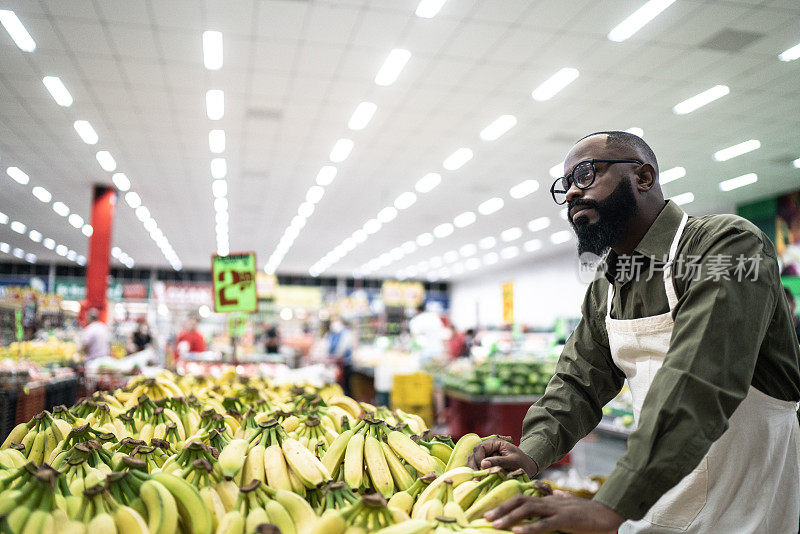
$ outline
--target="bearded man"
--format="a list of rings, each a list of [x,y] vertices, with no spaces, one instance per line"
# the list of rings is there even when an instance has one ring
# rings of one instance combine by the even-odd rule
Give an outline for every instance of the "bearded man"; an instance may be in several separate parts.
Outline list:
[[[569,220],[578,237],[580,254],[605,255],[596,278],[588,288],[582,308],[582,319],[566,344],[545,394],[526,414],[520,447],[495,438],[478,445],[469,461],[473,468],[525,469],[531,477],[561,458],[599,423],[604,405],[616,396],[627,379],[632,394],[636,427],[627,442],[627,450],[592,501],[565,496],[512,498],[485,516],[501,529],[513,527],[514,533],[576,532],[796,532],[800,510],[800,430],[795,412],[800,393],[800,353],[779,276],[774,244],[755,226],[736,215],[687,216],[676,203],[665,201],[659,183],[656,155],[640,137],[617,131],[592,133],[576,143],[565,158],[565,174],[550,189],[556,203],[568,205]]]

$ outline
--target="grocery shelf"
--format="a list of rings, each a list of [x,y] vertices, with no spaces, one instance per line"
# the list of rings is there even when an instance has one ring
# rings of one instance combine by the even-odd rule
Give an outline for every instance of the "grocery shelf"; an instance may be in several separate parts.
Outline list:
[[[447,388],[442,388],[446,396],[466,402],[473,403],[506,404],[533,404],[541,398],[541,395],[476,395],[470,394],[460,391]]]

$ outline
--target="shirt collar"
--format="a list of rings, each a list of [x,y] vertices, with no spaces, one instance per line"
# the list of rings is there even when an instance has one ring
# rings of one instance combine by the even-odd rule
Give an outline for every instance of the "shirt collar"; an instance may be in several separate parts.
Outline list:
[[[661,261],[668,255],[670,247],[682,219],[683,215],[682,209],[672,201],[667,201],[664,207],[634,250],[638,254]],[[604,270],[605,276],[612,283],[616,273],[616,265],[618,256],[615,251],[611,250],[603,261],[601,266]]]

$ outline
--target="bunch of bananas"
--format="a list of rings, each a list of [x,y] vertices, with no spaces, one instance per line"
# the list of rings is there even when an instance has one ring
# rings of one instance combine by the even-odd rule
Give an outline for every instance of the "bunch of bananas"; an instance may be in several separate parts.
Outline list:
[[[471,452],[484,439],[471,433],[454,442],[449,436],[432,436],[423,420],[414,414],[358,402],[343,395],[339,386],[274,385],[263,379],[239,379],[232,370],[217,378],[177,376],[164,372],[155,378],[135,378],[123,389],[108,393],[97,393],[71,407],[57,407],[15,427],[0,448],[0,532],[91,534],[132,533],[173,534],[332,533],[491,532],[491,525],[481,519],[484,513],[514,494],[541,495],[549,489],[520,472],[506,474],[499,469],[474,471],[466,466]]]

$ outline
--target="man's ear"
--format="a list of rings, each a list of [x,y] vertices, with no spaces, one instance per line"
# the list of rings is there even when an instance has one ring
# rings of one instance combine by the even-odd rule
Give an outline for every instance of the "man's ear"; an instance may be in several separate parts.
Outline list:
[[[652,189],[657,184],[657,174],[653,166],[647,163],[645,163],[638,168],[635,172],[637,190],[641,192],[646,192]]]

